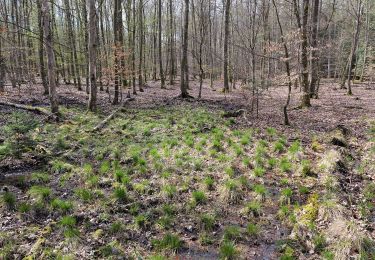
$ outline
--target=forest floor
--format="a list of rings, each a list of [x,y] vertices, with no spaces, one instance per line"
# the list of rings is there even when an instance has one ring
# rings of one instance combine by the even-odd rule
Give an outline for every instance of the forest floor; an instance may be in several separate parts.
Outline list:
[[[37,259],[49,259],[58,257],[92,259],[122,258],[157,259],[179,258],[184,259],[348,259],[352,257],[375,259],[375,85],[358,84],[353,87],[354,96],[348,96],[335,83],[326,81],[321,87],[319,100],[312,100],[312,108],[298,109],[299,89],[293,89],[292,100],[289,111],[291,126],[283,126],[282,107],[286,99],[286,87],[271,88],[260,95],[258,116],[251,112],[251,94],[238,88],[229,94],[222,94],[220,81],[214,84],[214,90],[204,85],[202,99],[181,100],[177,97],[179,93],[178,84],[162,90],[157,82],[150,82],[148,87],[120,110],[116,117],[96,132],[92,129],[117,108],[109,104],[109,93],[99,93],[99,113],[86,112],[86,95],[70,86],[61,86],[59,90],[62,119],[58,122],[47,121],[45,116],[0,105],[0,259],[31,257]],[[41,95],[41,85],[9,89],[0,96],[0,101],[10,102],[48,108],[48,97]],[[197,83],[192,82],[190,93],[197,97]],[[227,116],[241,109],[245,112],[235,117]]]

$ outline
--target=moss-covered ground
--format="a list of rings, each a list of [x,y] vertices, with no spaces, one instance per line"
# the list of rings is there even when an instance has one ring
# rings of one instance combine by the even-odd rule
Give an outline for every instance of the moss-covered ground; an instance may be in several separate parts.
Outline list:
[[[374,125],[369,124],[367,147],[359,154],[342,151],[347,148],[331,145],[331,134],[303,138],[297,133],[287,136],[270,126],[261,129],[244,127],[237,123],[235,118],[223,118],[223,111],[185,105],[148,109],[126,108],[98,132],[91,131],[104,117],[75,108],[62,109],[64,120],[59,123],[47,123],[32,119],[32,115],[16,112],[0,130],[5,139],[0,146],[0,157],[2,161],[34,159],[35,165],[31,169],[24,168],[24,174],[11,181],[2,178],[0,234],[0,259],[24,258],[33,259],[117,258],[142,259],[167,259],[176,257],[196,259],[238,258],[257,259],[297,259],[304,256],[313,259],[344,259],[349,255],[373,260],[375,256],[371,232],[371,223],[374,219],[375,185],[369,177],[374,168]],[[344,136],[349,144],[356,141]],[[353,188],[351,181],[359,185]],[[342,230],[348,233],[342,238]],[[350,212],[350,217],[343,213]]]

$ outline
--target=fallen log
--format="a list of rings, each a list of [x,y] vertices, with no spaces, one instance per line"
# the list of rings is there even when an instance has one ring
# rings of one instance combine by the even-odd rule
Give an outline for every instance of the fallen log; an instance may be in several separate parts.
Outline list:
[[[242,115],[247,111],[243,109],[238,109],[240,110],[232,111],[226,111],[223,115],[224,118],[237,117],[241,116]]]
[[[33,112],[39,114],[45,115],[49,117],[53,116],[53,114],[49,112],[44,109],[39,107],[35,107],[27,105],[18,104],[10,102],[4,102],[0,101],[0,105],[4,106],[8,106],[24,110]]]
[[[125,105],[129,102],[135,100],[134,98],[129,98],[125,99],[122,105],[117,109],[113,112],[96,126],[96,127],[93,128],[92,132],[95,132],[100,130],[111,120],[121,111],[123,110]]]

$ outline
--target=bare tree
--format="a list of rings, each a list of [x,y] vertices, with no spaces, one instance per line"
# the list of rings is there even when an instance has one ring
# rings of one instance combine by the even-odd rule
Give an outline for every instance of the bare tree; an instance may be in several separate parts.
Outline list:
[[[231,0],[226,0],[225,3],[225,7],[224,36],[224,45],[223,64],[224,84],[224,92],[229,92],[229,86],[228,67],[228,51],[229,31],[230,11],[231,4]]]
[[[89,24],[88,28],[89,32],[88,37],[89,44],[88,48],[89,52],[89,76],[90,86],[88,108],[91,112],[96,110],[97,90],[96,78],[97,78],[96,72],[97,64],[97,43],[98,45],[97,28],[98,25],[97,20],[97,16],[95,4],[95,0],[87,0],[89,11]]]
[[[319,57],[317,48],[318,46],[318,18],[319,12],[320,0],[314,0],[314,5],[312,17],[312,22],[311,43],[311,73],[310,92],[310,96],[311,98],[316,97],[316,99],[318,95],[317,90],[318,89],[316,85],[319,81],[318,79],[319,75]]]
[[[38,44],[39,42],[38,48],[39,66],[42,83],[44,90],[44,95],[48,95],[49,90],[48,89],[48,83],[46,77],[47,77],[45,68],[44,57],[43,38],[43,29],[42,20],[41,9],[41,5],[40,1],[37,1],[38,17],[38,23],[39,35]]]
[[[58,98],[56,90],[55,62],[55,60],[52,42],[51,24],[50,13],[49,0],[41,0],[41,11],[43,24],[43,28],[44,42],[46,50],[47,58],[48,70],[49,92],[50,102],[51,108],[51,112],[58,115]]]
[[[162,2],[163,1],[159,0],[158,5],[158,43],[159,61],[159,66],[161,81],[161,87],[162,89],[165,88],[165,81],[163,67],[162,47]]]
[[[190,97],[189,93],[188,92],[189,85],[188,76],[188,62],[187,53],[188,49],[189,25],[189,0],[184,0],[185,4],[184,17],[184,21],[182,45],[182,49],[181,70],[181,77],[180,82],[181,96],[182,98],[186,98]]]
[[[139,61],[138,78],[139,88],[140,92],[143,92],[143,74],[142,70],[143,66],[143,41],[144,37],[143,32],[143,18],[144,14],[143,9],[143,0],[139,0],[139,6],[138,10],[139,14],[138,16],[139,22]]]
[[[115,0],[114,3],[114,20],[113,24],[114,28],[114,36],[115,46],[114,50],[115,62],[114,67],[115,65],[115,71],[114,98],[112,102],[114,105],[119,103],[119,93],[120,81],[121,75],[120,77],[121,69],[121,59],[120,55],[121,55],[120,51],[122,44],[122,11],[121,0]]]
[[[292,85],[291,74],[289,58],[290,58],[288,49],[287,44],[284,37],[283,27],[282,27],[281,23],[277,6],[275,2],[275,0],[272,0],[275,11],[276,17],[280,32],[281,40],[283,45],[285,66],[287,75],[288,87],[288,94],[286,103],[283,108],[284,118],[284,124],[286,125],[290,125],[290,123],[287,111],[290,101],[291,91]]]
[[[347,79],[348,83],[348,90],[347,95],[352,95],[351,81],[352,77],[352,69],[354,65],[356,58],[356,54],[360,33],[361,25],[361,21],[363,9],[363,5],[362,0],[356,0],[357,4],[355,12],[355,22],[356,26],[355,27],[355,31],[353,37],[351,50],[349,58],[349,62]]]
[[[301,51],[302,79],[302,92],[303,90],[302,96],[301,107],[311,107],[310,98],[309,73],[308,70],[308,41],[307,37],[309,8],[309,0],[303,0],[303,4],[302,9],[303,9],[302,18],[301,22],[301,17],[297,0],[293,0],[294,13],[296,17],[297,23],[302,35]]]

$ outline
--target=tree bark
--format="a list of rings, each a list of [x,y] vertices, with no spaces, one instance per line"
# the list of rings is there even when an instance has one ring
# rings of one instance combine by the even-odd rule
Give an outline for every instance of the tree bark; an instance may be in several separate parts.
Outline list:
[[[314,0],[314,7],[312,17],[312,23],[311,44],[311,72],[310,93],[310,98],[317,98],[318,95],[316,91],[317,89],[316,85],[318,81],[319,73],[319,56],[317,48],[318,42],[317,37],[318,39],[318,22],[319,8],[320,0]]]
[[[114,23],[113,21],[114,29],[114,36],[115,46],[114,50],[115,62],[115,73],[114,94],[114,98],[112,102],[114,105],[118,104],[119,100],[119,94],[120,76],[120,72],[121,62],[119,53],[122,45],[121,39],[122,21],[122,13],[121,0],[115,0],[114,3]]]
[[[161,88],[164,89],[165,87],[165,81],[163,67],[162,47],[162,2],[163,1],[159,0],[158,5],[158,44],[159,62],[159,66],[161,82]]]
[[[78,57],[77,55],[75,37],[73,29],[72,18],[69,0],[64,0],[64,4],[66,13],[66,18],[68,30],[68,34],[69,42],[71,50],[72,62],[72,71],[74,79],[74,80],[77,85],[78,90],[82,91],[81,81],[79,71]]]
[[[97,98],[97,90],[96,77],[97,70],[96,72],[97,64],[97,48],[98,40],[97,27],[98,25],[97,20],[97,16],[95,4],[95,0],[87,0],[88,4],[89,12],[88,42],[89,58],[89,88],[90,86],[89,96],[88,109],[91,111],[95,111],[97,106],[96,104]]]
[[[139,91],[141,92],[145,91],[143,89],[143,70],[142,72],[143,64],[143,21],[143,0],[139,0],[139,13],[138,17],[139,21],[139,62],[138,77]]]
[[[55,65],[55,61],[52,43],[52,38],[50,22],[49,4],[49,0],[41,0],[41,11],[43,19],[43,28],[44,42],[46,50],[47,58],[48,70],[49,92],[50,101],[51,105],[51,112],[54,114],[58,114],[58,98],[56,90],[56,86]]]
[[[170,33],[169,31],[170,43],[170,58],[171,60],[169,72],[169,83],[170,85],[174,85],[174,80],[175,72],[174,67],[175,69],[175,63],[174,44],[174,39],[173,20],[173,1],[171,0],[169,0],[169,27]]]
[[[287,110],[290,102],[292,84],[290,68],[289,55],[289,53],[287,45],[284,38],[284,34],[283,30],[279,16],[278,10],[276,5],[275,0],[272,0],[275,10],[276,17],[280,32],[281,36],[281,38],[284,50],[285,60],[285,64],[287,76],[288,84],[288,93],[287,100],[283,108],[284,120],[284,124],[286,125],[290,125],[290,123]]]
[[[224,84],[224,92],[229,92],[229,86],[228,67],[228,50],[229,32],[229,28],[230,12],[231,0],[226,0],[225,7],[225,12],[224,31],[224,43],[223,64]]]
[[[296,0],[293,0],[294,12],[296,17],[297,23],[302,35],[301,59],[302,71],[301,76],[302,74],[302,94],[301,107],[311,107],[310,98],[309,73],[308,70],[308,49],[307,32],[308,28],[307,28],[309,9],[309,0],[303,0],[303,10],[302,23],[301,21],[301,17],[299,13],[299,6]]]
[[[185,79],[188,78],[188,62],[187,57],[188,43],[188,39],[189,31],[188,33],[189,27],[189,0],[184,0],[185,4],[184,16],[184,20],[183,37],[182,42],[183,42],[182,46],[182,50],[181,71],[181,77],[180,82],[181,96],[182,98],[186,98],[190,97],[189,92],[188,94],[189,81]]]
[[[49,92],[48,87],[48,83],[46,77],[46,73],[44,59],[43,39],[43,29],[42,20],[41,5],[40,1],[37,1],[38,17],[38,23],[39,35],[38,44],[39,42],[38,48],[39,66],[40,70],[40,74],[44,91],[43,95],[48,95]]]
[[[354,66],[356,58],[356,54],[360,33],[361,24],[362,10],[363,12],[362,0],[358,0],[357,8],[356,13],[356,23],[355,32],[353,38],[352,46],[351,48],[348,72],[347,78],[348,84],[348,90],[347,95],[352,95],[351,81],[352,77],[352,69]]]

